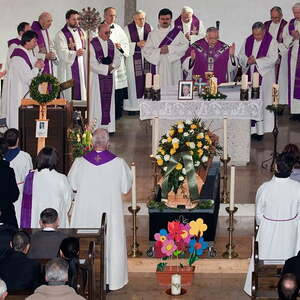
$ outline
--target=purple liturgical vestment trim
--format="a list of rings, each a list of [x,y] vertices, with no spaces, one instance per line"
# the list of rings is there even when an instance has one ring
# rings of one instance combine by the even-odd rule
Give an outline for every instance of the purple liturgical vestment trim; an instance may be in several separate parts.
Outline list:
[[[81,100],[81,94],[80,81],[79,66],[78,61],[78,57],[77,55],[71,67],[72,77],[73,80],[75,81],[73,89],[73,99],[77,100]],[[61,32],[62,31],[66,38],[69,49],[70,50],[77,51],[76,46],[74,47],[70,47],[70,42],[74,44],[75,46],[75,41],[72,34],[68,28],[67,24],[62,28]],[[83,34],[79,27],[77,28],[76,28],[79,32],[82,37]],[[81,38],[82,46],[82,48],[84,48],[84,44]]]
[[[96,166],[102,165],[109,162],[117,157],[116,155],[107,150],[100,152],[99,152],[92,150],[93,151],[89,152],[83,156],[87,161]]]
[[[100,75],[98,75],[100,91],[101,99],[101,109],[102,113],[101,122],[102,125],[108,125],[111,121],[110,115],[113,87],[113,74],[109,73],[111,74],[105,75],[98,74]],[[101,64],[101,61],[104,57],[104,55],[102,47],[98,37],[96,37],[92,39],[91,43],[94,49],[97,61],[98,60]],[[108,55],[113,61],[114,55],[114,46],[113,41],[109,40],[107,41],[108,45]]]
[[[199,19],[194,15],[192,17],[192,21],[190,29],[190,35],[197,35],[199,33],[200,23]],[[183,32],[183,25],[182,20],[180,15],[174,22],[174,25],[178,28]]]
[[[270,33],[268,32],[267,31],[264,35],[263,39],[261,42],[256,58],[257,59],[267,56],[268,51],[272,40],[273,39]],[[247,38],[245,46],[245,53],[247,57],[250,57],[252,54],[254,43],[254,37],[255,36],[251,35]],[[250,67],[248,71],[248,76],[249,80],[251,80],[251,76]],[[260,79],[260,83],[261,85],[262,78],[260,74],[259,79]],[[257,72],[258,72],[256,65],[254,71]]]
[[[138,99],[143,97],[144,93],[145,77],[145,66],[150,64],[145,61],[145,59],[143,63],[143,60],[141,50],[141,48],[136,45],[135,47],[135,51],[133,57],[134,70],[135,74],[136,91],[137,97]],[[128,28],[130,36],[131,42],[135,42],[136,43],[140,41],[136,25],[133,21],[132,23],[128,24]],[[144,33],[143,40],[147,40],[148,35],[151,31],[151,26],[147,23],[145,23],[144,28]]]
[[[31,27],[33,31],[35,31],[38,36],[37,42],[39,47],[39,51],[44,54],[48,53],[47,52],[46,41],[45,43],[44,37],[42,33],[42,29],[43,30],[39,22],[35,21],[34,20]],[[45,67],[44,65],[43,73],[52,74],[50,71],[53,70],[52,61],[45,59],[44,61]],[[50,43],[49,37],[48,33],[48,30],[46,29],[45,31],[47,36],[48,42],[49,45]],[[50,69],[50,63],[51,65],[51,70]]]
[[[22,202],[21,209],[21,228],[31,228],[32,205],[32,197],[33,187],[34,171],[31,171],[26,177],[24,185]]]
[[[22,49],[21,48],[17,48],[15,49],[14,49],[10,57],[11,58],[17,56],[18,56],[24,59],[24,60],[30,68],[31,69],[33,68],[29,57],[27,53]]]
[[[10,40],[6,43],[8,43],[8,47],[9,47],[13,44],[20,45],[21,44],[21,40],[17,38],[15,38]]]

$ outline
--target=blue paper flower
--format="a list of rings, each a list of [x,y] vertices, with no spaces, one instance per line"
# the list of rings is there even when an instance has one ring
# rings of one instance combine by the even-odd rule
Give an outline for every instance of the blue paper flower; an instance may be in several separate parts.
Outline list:
[[[194,253],[198,256],[202,255],[204,250],[208,248],[208,243],[204,241],[203,237],[202,237],[197,240],[198,239],[192,239],[189,244],[189,251],[190,253]]]

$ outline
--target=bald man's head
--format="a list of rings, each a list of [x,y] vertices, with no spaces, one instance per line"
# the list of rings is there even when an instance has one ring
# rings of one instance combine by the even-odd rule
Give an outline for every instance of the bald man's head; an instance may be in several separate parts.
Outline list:
[[[49,29],[52,24],[53,20],[53,19],[51,14],[47,12],[43,12],[39,17],[39,22],[43,29]]]
[[[108,40],[110,37],[111,32],[110,30],[110,26],[108,24],[102,23],[104,24],[100,24],[98,28],[98,33],[99,37],[103,40]]]

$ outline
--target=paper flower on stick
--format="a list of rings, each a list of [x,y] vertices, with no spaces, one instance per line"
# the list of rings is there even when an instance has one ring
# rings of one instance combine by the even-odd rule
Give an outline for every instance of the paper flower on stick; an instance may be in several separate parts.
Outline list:
[[[168,222],[168,229],[169,233],[168,235],[169,239],[173,239],[176,242],[180,241],[182,238],[181,234],[183,233],[182,230],[180,222],[176,221],[171,221],[173,222]]]
[[[174,240],[166,240],[165,242],[164,240],[161,250],[161,252],[168,256],[172,256],[173,252],[177,249],[177,245],[176,247]]]
[[[156,241],[159,241],[164,242],[167,238],[167,231],[165,229],[161,229],[160,232],[155,234],[154,237]]]
[[[204,241],[205,240],[201,237],[200,239],[194,239],[190,241],[189,246],[189,251],[190,253],[194,253],[199,256],[203,254],[203,250],[207,249],[208,247],[208,243]]]
[[[203,219],[202,218],[198,218],[196,221],[192,221],[189,223],[190,227],[189,233],[193,236],[197,236],[201,237],[203,234],[207,229],[207,225],[203,223]]]

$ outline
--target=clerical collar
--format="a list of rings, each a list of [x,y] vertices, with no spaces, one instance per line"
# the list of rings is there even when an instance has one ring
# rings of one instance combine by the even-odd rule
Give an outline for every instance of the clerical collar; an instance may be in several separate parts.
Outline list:
[[[75,32],[79,29],[77,27],[71,28],[73,27],[68,26],[69,31]]]
[[[289,178],[291,173],[290,172],[288,173],[281,173],[275,172],[275,174],[274,174],[276,178]]]
[[[42,231],[46,231],[50,232],[51,231],[55,231],[55,229],[50,227],[45,227],[45,229],[44,227]]]
[[[112,23],[110,26],[110,29],[114,29],[115,27],[114,23],[113,25]]]
[[[65,285],[65,282],[53,281],[49,282],[48,281],[48,286],[60,286]]]

